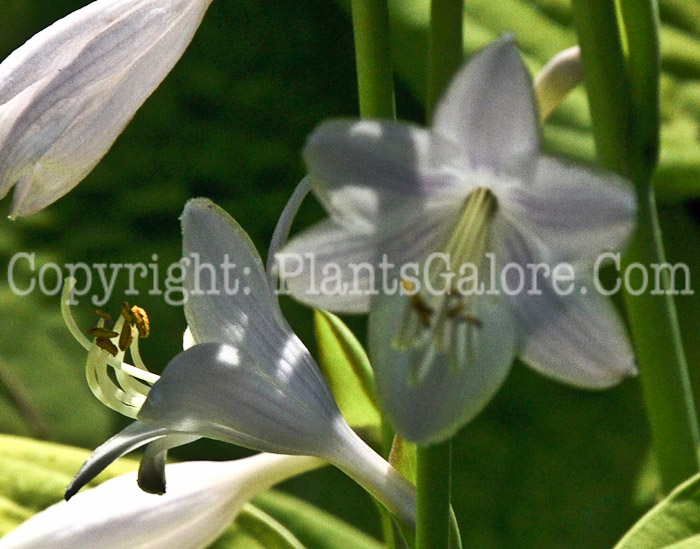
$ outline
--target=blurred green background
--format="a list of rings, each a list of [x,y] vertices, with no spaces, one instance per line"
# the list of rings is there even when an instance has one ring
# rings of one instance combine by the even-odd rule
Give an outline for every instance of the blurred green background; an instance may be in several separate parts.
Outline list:
[[[40,214],[13,222],[6,219],[10,200],[0,201],[0,371],[6,387],[26,402],[36,416],[32,423],[19,414],[7,389],[0,390],[0,432],[24,435],[93,448],[128,421],[103,407],[90,393],[83,375],[85,354],[61,322],[58,296],[14,295],[7,285],[7,266],[15,252],[36,253],[37,269],[44,263],[150,263],[155,253],[162,270],[180,257],[179,216],[188,197],[208,196],[238,219],[264,255],[277,216],[304,171],[299,152],[306,136],[324,117],[357,115],[351,27],[345,5],[325,1],[215,0],[185,57],[144,106],[96,170],[72,192]],[[653,501],[654,477],[648,472],[648,432],[636,379],[604,393],[581,392],[558,385],[517,364],[504,387],[488,408],[459,435],[454,445],[454,505],[467,546],[517,548],[594,548],[612,545]],[[659,185],[667,250],[672,261],[687,261],[693,273],[700,272],[700,234],[695,197],[700,195],[700,156],[698,140],[700,109],[700,15],[692,2],[661,2],[664,19],[664,150]],[[472,51],[507,29],[513,29],[533,71],[559,50],[575,42],[568,3],[558,0],[484,2],[468,1],[467,50]],[[425,2],[418,0],[393,1],[399,116],[421,121]],[[373,505],[365,495],[338,471],[326,469],[286,483],[285,488],[378,536],[379,528]],[[152,280],[138,281],[139,297],[123,296],[129,280],[120,275],[115,293],[105,309],[115,312],[125,298],[147,309],[151,319],[153,335],[140,346],[148,367],[158,372],[180,348],[185,322],[181,309],[167,305],[161,297],[148,295]],[[0,0],[0,59],[34,33],[87,2],[83,0]],[[578,90],[544,128],[547,149],[592,160],[593,150],[583,90]],[[699,381],[700,341],[696,338],[700,307],[697,296],[680,296],[678,304],[695,390]],[[222,459],[245,455],[246,451],[213,442],[199,442],[173,452],[176,458]],[[311,350],[315,350],[310,311],[286,300],[290,321]],[[318,205],[308,199],[298,219],[299,228],[323,217]],[[74,310],[82,327],[90,327],[92,306],[85,301]],[[30,272],[16,273],[18,286],[27,283]],[[362,336],[362,320],[351,319],[351,326]]]

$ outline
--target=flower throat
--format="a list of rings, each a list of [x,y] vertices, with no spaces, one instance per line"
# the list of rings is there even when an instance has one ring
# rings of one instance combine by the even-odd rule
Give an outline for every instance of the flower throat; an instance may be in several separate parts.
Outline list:
[[[412,383],[419,383],[429,371],[438,354],[444,351],[459,353],[468,359],[473,346],[470,342],[474,335],[473,331],[481,328],[481,321],[473,309],[469,294],[452,282],[465,274],[459,270],[469,264],[475,274],[480,269],[485,253],[492,219],[497,207],[496,198],[490,190],[484,187],[478,187],[466,198],[455,228],[443,249],[445,261],[432,261],[426,276],[430,282],[429,288],[417,289],[414,284],[406,280],[401,281],[410,303],[406,310],[394,341],[396,349],[417,351],[416,358],[413,362],[410,374]],[[451,358],[449,364],[457,364]],[[457,345],[450,344],[455,338]]]

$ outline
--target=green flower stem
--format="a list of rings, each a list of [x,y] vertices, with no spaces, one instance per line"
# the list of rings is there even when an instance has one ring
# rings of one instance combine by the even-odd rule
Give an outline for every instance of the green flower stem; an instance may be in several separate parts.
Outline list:
[[[632,0],[619,3],[629,57],[625,61],[614,3],[607,0],[575,0],[574,14],[582,52],[584,70],[598,154],[602,164],[633,181],[637,190],[639,210],[638,227],[629,245],[622,269],[637,262],[647,268],[652,264],[664,263],[665,259],[653,193],[652,178],[657,161],[659,117],[658,94],[659,62],[656,7],[654,1]],[[625,301],[638,358],[642,388],[655,451],[664,489],[668,490],[698,471],[698,427],[674,303],[670,295],[653,295],[647,291],[637,297],[625,292]],[[639,280],[632,279],[632,288],[638,288]],[[668,276],[663,281],[668,288]]]
[[[658,161],[659,145],[659,79],[661,62],[658,35],[659,19],[656,1],[634,0],[619,0],[620,11],[622,18],[623,35],[628,54],[627,60],[634,111],[638,116],[632,116],[635,163],[635,169],[639,170],[645,175],[644,179],[649,181]]]
[[[640,369],[640,379],[650,425],[654,449],[664,491],[668,492],[700,469],[697,451],[699,442],[697,421],[694,410],[693,398],[674,305],[671,295],[652,295],[647,291],[638,296],[625,293],[625,302],[636,346]],[[623,268],[638,262],[645,266],[665,263],[654,197],[651,191],[639,203],[639,224],[623,261]],[[637,288],[642,284],[632,277],[631,286]],[[663,280],[664,288],[669,286],[667,278]]]
[[[437,445],[418,447],[417,462],[417,513],[418,519],[416,533],[416,549],[443,549],[448,547],[450,533],[450,502],[451,480],[451,442],[448,441]]]
[[[360,113],[362,118],[395,118],[395,103],[389,29],[389,13],[387,0],[352,0],[352,13],[356,58]]]
[[[389,12],[387,0],[352,0],[351,4],[355,49],[358,93],[360,114],[362,118],[374,118],[395,119],[395,99],[390,41]],[[394,535],[392,519],[382,504],[377,504],[386,544],[389,548],[398,548],[398,541]],[[382,446],[388,456],[393,438],[393,431],[386,418],[382,418]]]
[[[463,57],[463,14],[464,4],[463,0],[432,0],[431,5],[428,58],[427,117],[428,121],[437,101],[462,63]]]
[[[451,497],[451,441],[436,445],[417,447],[417,512],[416,549],[441,549],[449,547],[450,537]],[[435,106],[440,96],[462,63],[463,53],[463,0],[431,0],[431,15],[429,35],[428,68],[426,118],[430,121]]]
[[[630,174],[632,163],[630,156],[631,116],[631,91],[616,18],[615,3],[609,0],[573,0],[574,19],[581,49],[585,81],[591,113],[598,157],[602,165],[622,175]]]

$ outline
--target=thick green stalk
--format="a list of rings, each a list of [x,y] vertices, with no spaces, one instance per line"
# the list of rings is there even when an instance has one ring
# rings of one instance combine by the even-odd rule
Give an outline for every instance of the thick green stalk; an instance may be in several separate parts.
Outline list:
[[[433,108],[455,73],[462,64],[463,54],[463,12],[464,4],[463,0],[431,0],[431,7],[428,58],[427,116],[429,120]]]
[[[632,163],[631,156],[631,89],[617,23],[614,1],[609,0],[573,0],[574,19],[581,48],[585,82],[589,102],[599,161],[604,166],[622,175],[630,173]]]
[[[447,441],[438,445],[417,447],[417,512],[416,549],[445,549],[449,546],[450,534],[451,492],[451,442]],[[429,35],[428,68],[426,118],[430,120],[437,101],[462,63],[463,53],[463,0],[431,0],[431,17]]]
[[[645,294],[641,296],[626,295],[626,304],[635,334],[639,356],[645,358],[641,382],[647,407],[655,412],[649,416],[655,449],[665,490],[669,490],[698,471],[698,426],[673,297],[667,293],[660,295]],[[658,160],[659,144],[659,89],[660,59],[658,36],[658,8],[655,1],[621,0],[619,4],[628,52],[628,63],[633,99],[633,137],[634,177],[639,193],[639,226],[624,262],[625,266],[638,262],[646,265],[666,263],[651,179]],[[670,280],[666,277],[662,280],[665,290],[669,289]],[[667,364],[676,364],[677,368],[667,368]],[[649,358],[653,357],[653,367]]]
[[[352,15],[355,45],[360,113],[362,118],[395,118],[395,104],[389,28],[389,13],[387,0],[352,0]]]
[[[664,491],[668,492],[700,469],[698,458],[698,427],[694,409],[693,398],[672,295],[654,295],[648,290],[638,296],[625,293],[625,301],[640,366],[640,379],[652,435],[654,450],[662,481]],[[645,266],[666,263],[653,194],[649,192],[645,200],[640,196],[638,226],[623,261],[623,269],[637,262]],[[640,288],[641,280],[631,277],[631,288]],[[666,290],[669,286],[668,277],[664,277],[661,282]]]
[[[451,464],[451,441],[436,445],[419,447],[417,457],[417,513],[418,519],[416,531],[416,549],[446,549],[449,544],[450,518]]]
[[[598,153],[602,165],[630,179],[637,190],[639,212],[638,225],[623,262],[623,269],[637,262],[649,271],[651,265],[666,263],[654,199],[652,180],[658,154],[659,109],[658,100],[659,57],[657,31],[658,23],[655,3],[650,0],[621,0],[619,5],[628,57],[625,61],[614,4],[608,0],[575,0],[574,12],[582,53],[585,77]],[[625,301],[639,364],[641,383],[655,451],[664,488],[668,490],[698,471],[698,428],[674,302],[669,294],[655,295],[648,289],[637,297],[625,291]],[[631,288],[637,289],[639,281],[632,278]],[[668,276],[662,281],[668,289]]]
[[[634,111],[637,115],[633,117],[635,169],[641,171],[649,180],[654,171],[658,160],[659,144],[659,95],[660,55],[658,34],[657,30],[659,25],[657,5],[655,1],[635,0],[619,0],[619,7],[622,18],[623,34],[627,49],[627,64]]]
[[[374,118],[395,119],[395,100],[390,41],[389,10],[387,0],[352,0],[351,4],[356,60],[357,82],[360,114],[362,118]],[[393,548],[398,547],[398,540],[395,538],[391,514],[379,503],[378,508],[387,547]],[[386,454],[390,451],[394,432],[384,418],[382,427],[383,445]]]

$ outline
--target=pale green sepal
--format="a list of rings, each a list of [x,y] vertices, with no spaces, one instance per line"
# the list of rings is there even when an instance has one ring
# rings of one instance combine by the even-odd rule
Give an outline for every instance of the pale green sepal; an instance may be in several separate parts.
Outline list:
[[[353,333],[338,316],[323,310],[316,310],[314,315],[316,336],[319,352],[319,365],[330,387],[337,404],[346,420],[352,427],[380,429],[381,419],[376,403],[374,384],[374,376],[366,352]]]
[[[697,547],[700,540],[700,475],[696,475],[681,485],[637,522],[615,547],[615,549],[641,549],[682,548]]]

